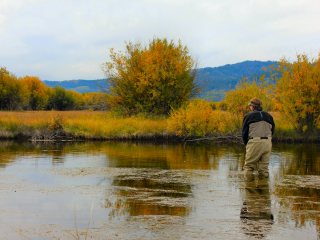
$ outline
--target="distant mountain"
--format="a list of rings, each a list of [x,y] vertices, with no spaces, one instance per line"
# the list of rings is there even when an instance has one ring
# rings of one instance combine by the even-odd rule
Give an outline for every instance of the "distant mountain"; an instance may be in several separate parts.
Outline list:
[[[218,67],[212,67],[200,68],[197,70],[196,81],[197,85],[201,88],[201,93],[199,97],[215,101],[220,101],[223,97],[225,92],[231,89],[234,89],[242,78],[246,77],[250,80],[256,79],[260,76],[264,74],[268,77],[269,75],[267,70],[273,65],[277,65],[279,62],[271,61],[244,61],[244,62],[233,64],[229,64]],[[105,79],[99,79],[97,80],[77,80],[55,81],[43,81],[46,85],[51,87],[60,86],[66,89],[77,91],[82,93],[87,92],[96,92],[106,90],[110,87]]]
[[[69,90],[73,90],[81,93],[90,92],[99,92],[106,91],[109,87],[108,83],[106,79],[88,80],[84,80],[80,79],[82,80],[73,80],[55,81],[45,80],[44,82],[47,86],[52,87],[54,87],[59,86]]]
[[[196,79],[198,84],[202,90],[200,96],[212,100],[220,100],[223,98],[224,92],[235,88],[239,81],[245,77],[251,81],[260,77],[260,76],[265,74],[267,79],[269,76],[269,72],[270,67],[278,64],[278,62],[272,61],[247,61],[239,63],[225,65],[220,67],[208,68],[210,67],[198,69]]]

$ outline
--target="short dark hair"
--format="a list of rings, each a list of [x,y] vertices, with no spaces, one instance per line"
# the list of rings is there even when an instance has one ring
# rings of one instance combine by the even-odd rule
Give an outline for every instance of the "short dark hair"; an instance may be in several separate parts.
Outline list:
[[[261,100],[255,97],[253,98],[249,101],[248,105],[251,106],[256,110],[262,110],[262,104]]]
[[[262,102],[257,98],[256,97],[252,98],[249,102],[248,105],[259,106],[263,105],[262,104]]]

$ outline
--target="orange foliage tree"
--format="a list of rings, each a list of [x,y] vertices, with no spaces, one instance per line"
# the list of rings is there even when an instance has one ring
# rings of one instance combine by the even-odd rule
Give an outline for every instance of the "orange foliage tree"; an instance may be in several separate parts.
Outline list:
[[[226,106],[227,110],[233,114],[236,120],[235,122],[238,128],[240,129],[243,117],[249,110],[248,103],[253,97],[257,97],[262,101],[262,105],[263,109],[268,111],[272,109],[272,102],[271,97],[272,89],[272,85],[267,83],[262,75],[258,83],[256,80],[250,82],[244,79],[237,85],[235,89],[227,92],[224,99],[222,103]]]
[[[33,110],[42,110],[46,108],[48,103],[49,95],[48,87],[37,77],[35,76],[25,76],[20,79],[21,83],[23,84],[26,89],[27,93],[27,97],[28,101],[27,108]]]
[[[134,44],[130,42],[126,45],[126,50],[124,53],[115,51],[111,48],[110,55],[110,61],[106,63],[106,72],[110,85],[110,105],[121,111],[122,113],[130,115],[140,113],[147,113],[163,115],[169,114],[172,109],[177,109],[191,97],[196,93],[196,87],[194,81],[195,77],[194,70],[195,65],[193,60],[189,54],[187,47],[183,46],[180,41],[177,45],[172,41],[165,39],[153,39],[148,46],[144,47],[140,44]]]
[[[309,136],[317,133],[317,121],[319,124],[320,118],[320,54],[316,60],[311,60],[304,54],[301,55],[297,55],[297,59],[292,63],[285,59],[280,61],[279,70],[281,74],[281,77],[277,79],[276,86],[276,92],[275,94],[278,107],[286,116],[288,121],[291,121],[297,132]]]
[[[84,104],[83,108],[85,109],[96,110],[108,110],[108,108],[109,108],[107,103],[108,101],[108,96],[106,93],[92,92],[91,93],[87,93],[83,94]]]
[[[24,91],[22,86],[15,76],[11,73],[5,68],[1,67],[0,70],[0,109],[3,110],[15,110],[22,109],[22,107],[25,103],[26,97],[25,91]]]
[[[249,111],[248,104],[251,98],[256,97],[262,101],[263,105],[263,109],[268,111],[272,109],[272,102],[271,97],[272,89],[272,85],[270,85],[265,81],[263,77],[259,81],[253,80],[255,81],[250,82],[244,79],[236,86],[236,89],[227,92],[223,101],[227,105],[227,109],[232,112],[237,114],[242,117],[245,113]]]

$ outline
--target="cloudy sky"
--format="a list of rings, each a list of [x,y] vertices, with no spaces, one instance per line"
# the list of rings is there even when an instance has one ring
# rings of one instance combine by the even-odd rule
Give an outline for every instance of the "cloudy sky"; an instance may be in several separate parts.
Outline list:
[[[180,39],[189,49],[191,54],[198,63],[198,67],[211,67],[240,62],[246,60],[277,60],[283,57],[293,60],[297,53],[305,53],[315,58],[320,51],[320,0],[89,0],[0,0],[0,64],[18,76],[29,75],[35,75],[44,80],[91,79],[104,78],[104,74],[101,69],[101,65],[108,60],[108,53],[110,48],[122,50],[126,41],[147,43],[154,37],[165,37],[176,41]]]

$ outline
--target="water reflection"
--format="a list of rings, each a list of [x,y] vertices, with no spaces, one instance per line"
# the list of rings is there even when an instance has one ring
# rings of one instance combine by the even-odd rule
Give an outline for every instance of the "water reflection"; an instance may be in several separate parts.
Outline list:
[[[246,235],[253,236],[257,238],[262,239],[267,236],[268,232],[270,232],[274,217],[271,211],[271,199],[270,194],[269,183],[268,179],[255,179],[252,181],[245,181],[244,184],[242,209],[241,207],[240,217],[242,221],[242,229]]]
[[[190,178],[190,174],[178,169],[213,169],[218,169],[221,164],[220,160],[223,156],[227,161],[226,153],[233,155],[240,156],[239,152],[241,151],[239,147],[233,147],[234,152],[230,152],[229,148],[222,147],[202,146],[164,145],[161,146],[149,144],[145,145],[133,144],[113,144],[104,148],[109,160],[109,167],[124,168],[132,168],[140,170],[132,170],[131,174],[116,176],[111,184],[117,188],[115,192],[117,199],[106,198],[106,206],[112,209],[110,216],[112,217],[122,215],[136,216],[141,215],[158,215],[187,216],[192,210],[191,204],[192,198],[192,181]],[[232,163],[227,163],[228,166]]]
[[[230,239],[238,238],[243,239],[242,235],[238,236],[240,230],[246,238],[271,238],[284,229],[298,230],[311,228],[320,234],[320,148],[316,145],[274,145],[269,168],[271,172],[269,182],[258,179],[252,182],[244,182],[240,175],[244,152],[243,146],[234,145],[163,145],[128,143],[105,143],[39,144],[8,142],[1,142],[0,147],[0,167],[3,174],[0,178],[0,190],[4,192],[0,204],[1,209],[10,209],[18,215],[20,210],[15,210],[15,206],[25,206],[23,216],[37,212],[45,212],[39,221],[54,225],[61,220],[62,215],[69,217],[67,222],[72,225],[73,213],[71,199],[76,199],[83,208],[83,213],[78,223],[86,226],[92,200],[97,210],[92,214],[95,221],[101,223],[134,221],[145,216],[160,216],[167,220],[172,218],[181,219],[180,224],[188,227],[193,226],[193,236],[198,236],[196,232],[199,226],[207,233],[211,233],[214,223],[217,229],[227,234],[229,228],[238,229]],[[10,210],[6,211],[0,221],[11,217]],[[12,192],[13,187],[19,191]]]
[[[315,225],[319,234],[320,234],[320,176],[312,175],[307,176],[303,176],[287,175],[281,183],[277,185],[275,193],[281,206],[283,206],[287,211],[279,214],[280,221],[288,221],[288,217],[294,220],[296,226],[300,228],[305,227],[311,222]]]
[[[281,180],[276,184],[274,192],[278,202],[283,209],[278,215],[279,222],[287,222],[294,221],[294,223],[297,227],[302,228],[309,226],[311,224],[316,226],[318,234],[320,239],[320,146],[315,144],[300,144],[295,146],[287,145],[279,145],[275,146],[275,150],[280,153],[282,157],[281,160],[283,176]]]
[[[108,199],[107,203],[107,207],[113,207],[115,211],[111,211],[111,216],[122,214],[125,214],[130,216],[147,215],[161,215],[186,216],[190,211],[190,202],[192,195],[190,180],[188,176],[184,173],[154,170],[153,171],[147,170],[140,170],[132,174],[124,175],[115,177],[112,183],[113,186],[116,186],[116,194],[118,199],[112,204]]]
[[[278,144],[280,145],[275,145],[273,151],[283,157],[281,160],[282,165],[282,169],[285,175],[320,175],[320,145],[314,144],[300,144],[294,145]]]
[[[63,164],[65,159],[66,151],[64,151],[66,144],[62,143],[45,143],[47,142],[37,144],[29,142],[19,142],[5,141],[1,141],[0,148],[0,167],[6,167],[8,164],[13,163],[22,156],[24,156],[27,158],[34,157],[36,160],[40,156],[50,156],[52,160],[52,164],[55,165]]]
[[[116,143],[108,145],[104,145],[103,150],[108,156],[110,167],[141,168],[177,169],[217,169],[219,165],[219,159],[227,154],[237,154],[242,153],[242,148],[235,146],[221,146],[217,147],[207,146],[194,146],[172,145],[163,145],[143,144],[145,145],[128,143]]]
[[[124,168],[147,168],[170,169],[218,169],[221,157],[239,159],[243,154],[242,146],[232,145],[228,146],[226,145],[218,146],[206,145],[192,146],[174,145],[162,145],[148,144],[126,143],[108,143],[102,142],[92,143],[88,142],[82,143],[36,143],[36,144],[25,142],[21,143],[13,142],[1,142],[0,147],[0,161],[6,162],[15,161],[15,157],[22,154],[28,156],[35,156],[44,155],[52,157],[52,162],[62,165],[66,159],[66,156],[71,154],[75,156],[86,154],[106,154],[109,167]],[[238,165],[237,161],[232,163]]]

